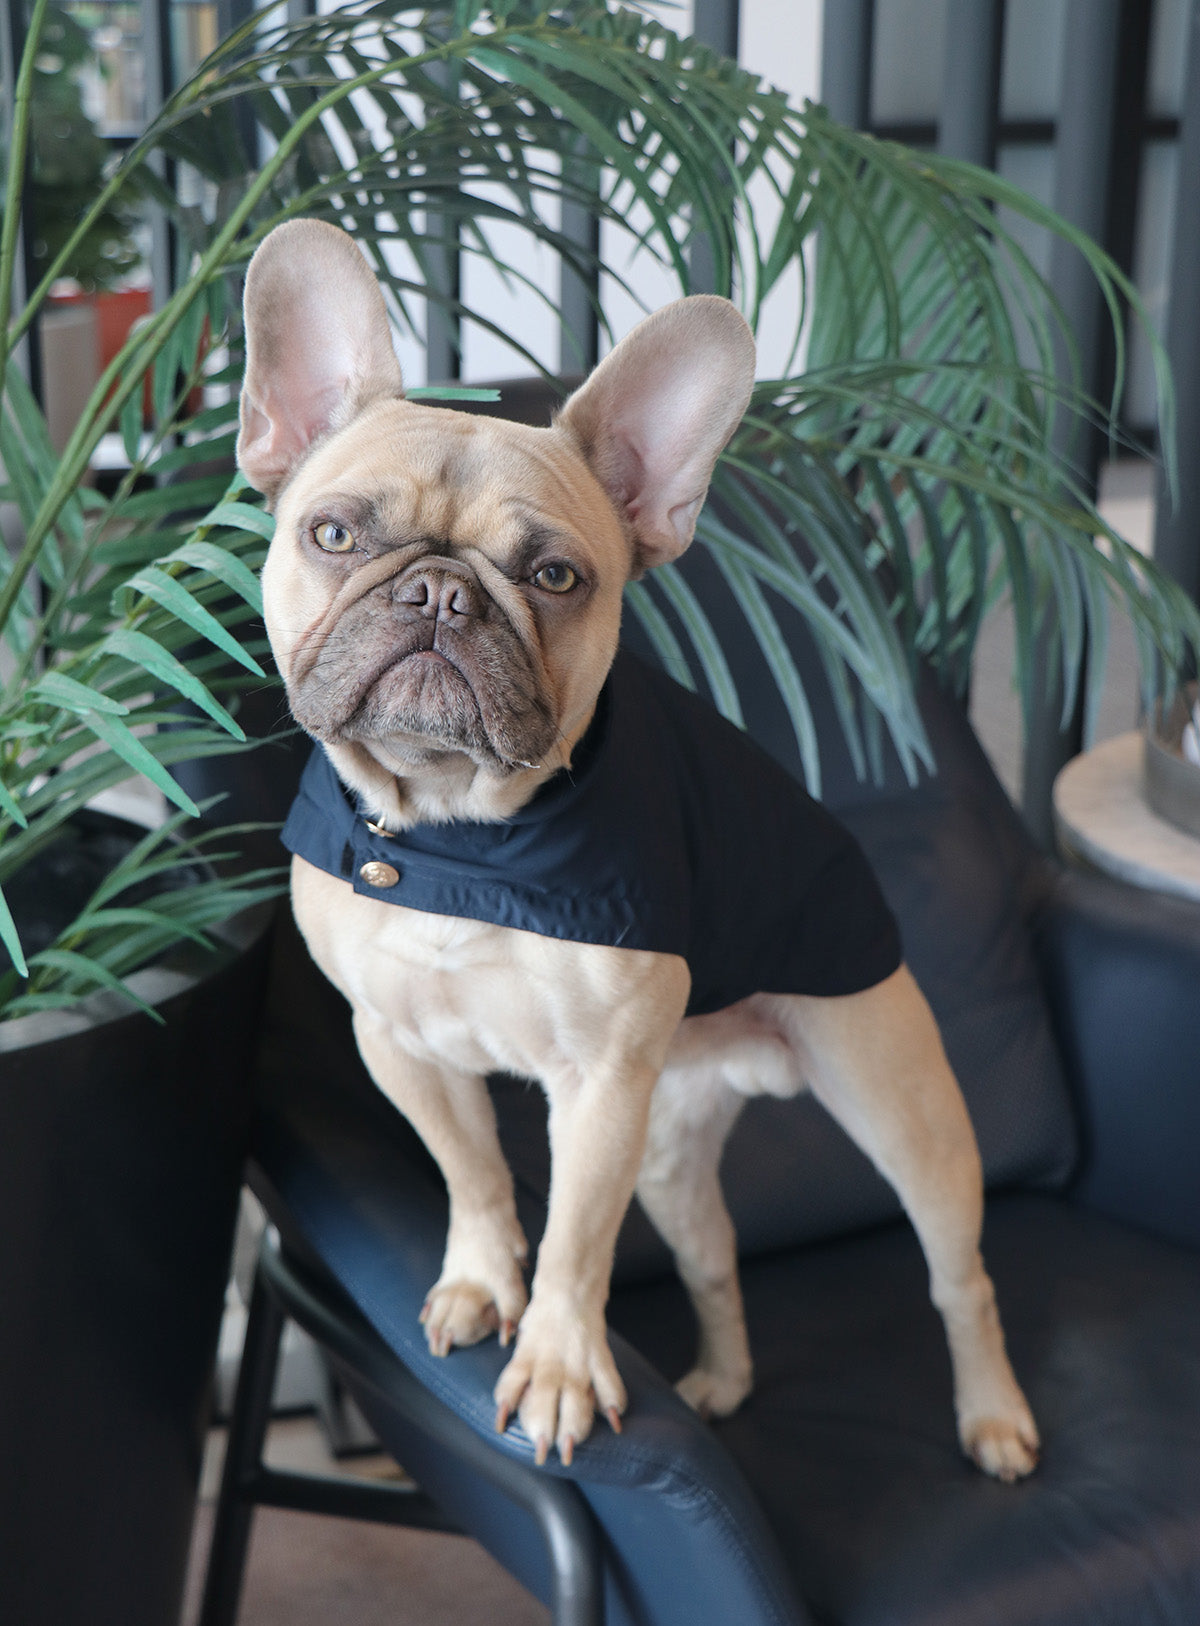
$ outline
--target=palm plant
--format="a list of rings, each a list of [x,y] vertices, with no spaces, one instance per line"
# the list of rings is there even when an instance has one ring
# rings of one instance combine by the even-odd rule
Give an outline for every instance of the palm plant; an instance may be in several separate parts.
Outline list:
[[[1054,373],[1055,348],[1070,344],[1049,289],[1005,225],[1005,209],[1069,238],[1086,258],[1112,313],[1121,373],[1123,305],[1140,312],[1135,292],[1100,249],[993,174],[856,135],[642,14],[594,2],[538,11],[525,0],[419,6],[383,1],[289,23],[270,5],[224,41],[115,168],[93,211],[138,185],[175,213],[192,256],[178,289],[108,370],[57,464],[20,378],[9,365],[0,446],[26,537],[0,591],[0,631],[9,652],[0,812],[0,883],[90,791],[137,766],[189,813],[169,767],[188,756],[230,748],[239,685],[263,681],[253,643],[254,569],[271,525],[252,497],[228,482],[233,403],[188,416],[192,387],[237,380],[237,312],[227,287],[268,229],[294,214],[323,215],[355,232],[390,291],[397,325],[418,335],[426,300],[507,340],[518,359],[535,360],[496,319],[429,274],[447,247],[527,284],[520,242],[546,245],[584,286],[628,282],[621,265],[561,229],[562,204],[582,204],[686,294],[702,242],[719,291],[735,297],[753,325],[791,289],[792,336],[725,457],[700,531],[779,684],[811,783],[820,769],[803,687],[780,627],[781,606],[795,607],[812,625],[852,751],[866,772],[881,720],[910,769],[929,756],[912,693],[921,655],[961,689],[983,613],[1001,592],[1012,594],[1022,692],[1031,702],[1038,633],[1054,631],[1069,707],[1085,639],[1102,648],[1110,600],[1127,609],[1140,639],[1147,693],[1158,670],[1177,671],[1200,642],[1197,608],[1105,524],[1050,444],[1056,411],[1114,417]],[[629,606],[670,668],[740,720],[740,700],[716,630],[679,572],[630,588]],[[79,484],[102,433],[121,428],[131,472],[103,501]],[[207,181],[207,205],[182,211],[157,177],[163,156]],[[39,963],[39,999],[84,975],[76,944]],[[0,316],[8,313],[15,237],[10,206],[0,242]],[[43,300],[55,266],[8,327],[8,354]],[[20,172],[23,104],[17,96],[7,198]],[[206,714],[182,727],[162,728],[180,694]],[[154,426],[142,428],[142,382],[153,378]],[[0,933],[16,958],[14,931],[0,910]],[[206,358],[229,351],[222,375]]]

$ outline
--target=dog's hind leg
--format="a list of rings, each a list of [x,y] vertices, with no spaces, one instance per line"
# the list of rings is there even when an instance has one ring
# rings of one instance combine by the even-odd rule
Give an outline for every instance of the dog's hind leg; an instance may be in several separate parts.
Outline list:
[[[719,1168],[724,1143],[749,1093],[792,1094],[802,1083],[793,1056],[776,1033],[763,1028],[753,1020],[747,1005],[682,1023],[652,1099],[647,1144],[637,1185],[638,1199],[672,1251],[697,1317],[699,1332],[697,1363],[677,1385],[680,1395],[703,1416],[725,1416],[735,1411],[752,1387],[752,1367],[738,1276],[736,1238],[720,1185]]]
[[[983,1213],[982,1169],[975,1139],[959,1087],[947,1060],[932,1013],[907,969],[864,992],[838,998],[798,997],[773,1001],[783,1025],[793,1025],[813,1092],[892,1183],[914,1225],[929,1267],[931,1295],[944,1320],[952,1361],[959,1436],[965,1452],[985,1471],[1006,1481],[1022,1477],[1035,1467],[1039,1448],[1036,1425],[1008,1361],[994,1291],[978,1251]]]
[[[357,1010],[354,1025],[360,1052],[376,1083],[410,1121],[443,1171],[449,1194],[450,1220],[441,1275],[430,1291],[421,1316],[432,1353],[446,1355],[452,1347],[470,1345],[498,1330],[503,1344],[510,1342],[527,1303],[522,1267],[528,1247],[516,1215],[511,1175],[499,1144],[493,1107],[484,1080],[413,1057],[398,1046],[387,1023]]]

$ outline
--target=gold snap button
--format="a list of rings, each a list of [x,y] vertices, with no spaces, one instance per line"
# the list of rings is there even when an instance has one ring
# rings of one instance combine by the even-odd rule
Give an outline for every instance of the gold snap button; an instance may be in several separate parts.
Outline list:
[[[395,886],[400,878],[399,871],[392,865],[382,861],[374,860],[364,864],[359,871],[360,878],[368,885],[375,888],[384,889]]]

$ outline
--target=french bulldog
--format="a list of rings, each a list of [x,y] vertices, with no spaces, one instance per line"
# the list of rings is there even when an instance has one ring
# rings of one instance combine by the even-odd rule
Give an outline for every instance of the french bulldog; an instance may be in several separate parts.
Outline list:
[[[295,721],[320,745],[311,770],[329,781],[307,800],[307,835],[291,841],[295,917],[317,963],[349,1001],[360,1055],[377,1084],[412,1122],[445,1174],[450,1227],[440,1276],[421,1317],[430,1348],[440,1355],[494,1333],[515,1346],[495,1389],[497,1429],[518,1415],[541,1463],[555,1447],[564,1464],[588,1434],[598,1410],[616,1431],[627,1401],[606,1337],[606,1306],[617,1229],[634,1192],[674,1252],[699,1322],[699,1359],[678,1388],[702,1415],[730,1414],[752,1387],[735,1243],[717,1175],[722,1146],[744,1100],[810,1089],[896,1187],[928,1261],[953,1367],[961,1447],[984,1471],[1009,1481],[1033,1469],[1039,1438],[1010,1363],[979,1245],[982,1218],[981,1162],[935,1020],[897,950],[867,965],[856,982],[798,986],[770,970],[714,1010],[711,990],[697,1012],[694,972],[682,939],[643,925],[636,886],[625,887],[620,859],[609,863],[606,927],[574,926],[576,899],[539,882],[540,809],[557,820],[573,788],[587,788],[602,709],[605,728],[638,735],[647,709],[663,711],[665,732],[627,750],[663,802],[612,816],[616,826],[570,838],[608,853],[636,830],[659,841],[644,889],[685,859],[665,804],[684,806],[679,819],[697,818],[662,776],[688,753],[675,748],[661,687],[670,680],[620,677],[625,700],[606,698],[624,668],[618,655],[622,597],[627,581],[684,553],[717,460],[749,404],[756,358],[750,329],[731,303],[716,297],[687,297],[648,317],[620,341],[544,429],[405,400],[381,290],[356,244],[342,231],[314,220],[280,225],[258,246],[244,285],[247,356],[237,460],[246,477],[272,503],[277,527],[263,571],[264,619]],[[552,1175],[547,1222],[527,1296],[526,1250],[485,1078],[496,1070],[539,1080],[548,1095]],[[795,921],[796,940],[840,925],[837,864],[820,868],[830,887],[818,917]],[[781,896],[787,889],[751,862],[752,883]],[[678,726],[705,734],[693,708]],[[820,840],[840,841],[832,822],[820,824]]]

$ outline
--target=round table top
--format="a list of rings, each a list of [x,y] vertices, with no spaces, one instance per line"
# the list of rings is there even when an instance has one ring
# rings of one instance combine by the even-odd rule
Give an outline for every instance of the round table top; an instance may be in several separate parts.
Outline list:
[[[1133,730],[1098,745],[1070,761],[1057,777],[1053,795],[1056,829],[1066,854],[1138,886],[1200,900],[1200,841],[1160,818],[1146,803],[1142,787],[1142,734]]]

